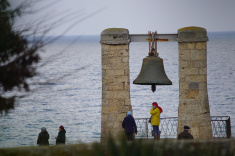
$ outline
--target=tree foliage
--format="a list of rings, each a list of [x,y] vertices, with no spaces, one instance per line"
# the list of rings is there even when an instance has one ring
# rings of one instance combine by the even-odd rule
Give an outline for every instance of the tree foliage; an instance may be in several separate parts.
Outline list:
[[[41,7],[36,10],[31,10],[32,3],[36,6],[38,1],[25,0],[15,8],[12,9],[9,0],[0,0],[0,115],[4,112],[7,113],[9,109],[15,108],[14,107],[16,96],[6,96],[4,94],[12,91],[19,90],[29,91],[29,84],[26,80],[36,75],[36,64],[40,61],[39,51],[45,46],[57,40],[67,32],[73,27],[74,27],[79,23],[95,15],[104,9],[104,7],[90,14],[84,16],[82,12],[78,11],[70,13],[71,12],[66,12],[62,13],[62,17],[60,16],[52,17],[47,14],[44,18],[34,20],[29,23],[25,24],[25,27],[19,30],[16,26],[15,21],[25,15],[29,15],[34,14],[43,10],[49,7],[58,2],[58,0],[55,0],[45,6]],[[71,25],[68,26],[67,29],[61,31],[61,34],[52,38],[47,35],[52,30],[70,21],[72,21]],[[50,23],[45,21],[49,19]],[[30,41],[28,40],[30,37]]]
[[[15,19],[20,16],[25,6],[21,5],[14,9],[10,9],[10,3],[6,0],[1,0],[0,5],[0,112],[7,111],[12,108],[14,108],[14,102],[15,97],[3,97],[2,95],[4,92],[11,91],[15,89],[29,91],[29,86],[26,80],[36,75],[36,69],[34,65],[40,60],[40,55],[39,57],[38,50],[43,46],[42,42],[38,42],[33,44],[29,47],[29,42],[22,34],[25,30],[20,31],[15,29]]]

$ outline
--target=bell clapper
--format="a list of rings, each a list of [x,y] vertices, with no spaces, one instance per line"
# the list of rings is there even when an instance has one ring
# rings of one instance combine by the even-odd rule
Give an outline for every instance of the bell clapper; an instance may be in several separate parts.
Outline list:
[[[156,85],[151,85],[152,91],[155,92],[156,90]]]

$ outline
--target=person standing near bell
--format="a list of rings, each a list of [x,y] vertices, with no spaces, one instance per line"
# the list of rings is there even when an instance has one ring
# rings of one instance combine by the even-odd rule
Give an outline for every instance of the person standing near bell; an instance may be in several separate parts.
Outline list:
[[[49,134],[44,126],[43,128],[42,126],[41,131],[38,136],[37,143],[39,146],[49,146],[49,141],[48,141],[50,136],[49,135]]]
[[[66,140],[66,134],[65,136],[66,130],[65,131],[64,126],[61,125],[59,128],[58,136],[54,138],[56,139],[56,145],[65,144]]]
[[[184,127],[184,131],[179,134],[178,135],[177,139],[194,139],[192,133],[191,135],[191,130],[189,126],[185,125]]]
[[[130,111],[128,111],[127,115],[124,119],[122,123],[122,127],[124,128],[125,132],[125,133],[127,140],[132,140],[134,139],[133,134],[135,133],[137,136],[137,126],[135,120],[132,115],[132,112]]]
[[[151,119],[151,124],[153,127],[153,132],[154,140],[159,140],[160,138],[159,126],[160,124],[160,115],[162,112],[162,108],[158,106],[157,102],[153,102],[152,104],[152,108],[150,109]]]

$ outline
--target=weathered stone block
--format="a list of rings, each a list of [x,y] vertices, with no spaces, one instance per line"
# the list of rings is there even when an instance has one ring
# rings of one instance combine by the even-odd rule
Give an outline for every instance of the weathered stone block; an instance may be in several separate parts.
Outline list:
[[[196,44],[193,42],[189,42],[191,43],[187,43],[187,49],[190,50],[194,50],[196,48]]]
[[[205,103],[203,103],[202,106],[202,112],[203,114],[210,113],[209,103],[207,102]]]
[[[131,105],[126,105],[122,107],[118,107],[118,110],[117,110],[119,114],[125,114],[124,118],[126,116],[128,111],[132,111],[132,109]],[[123,119],[123,118],[122,117],[122,119]]]
[[[198,50],[191,50],[191,60],[198,60],[202,57],[200,57],[200,52],[199,54]]]
[[[207,79],[206,75],[189,75],[191,76],[187,76],[186,79],[187,82],[206,82],[207,80]]]
[[[190,61],[183,61],[183,59],[179,65],[179,68],[185,68],[190,66]]]
[[[125,69],[124,72],[125,75],[129,76],[129,69]]]
[[[202,91],[206,91],[207,94],[207,82],[201,82],[200,84],[199,82],[199,87]]]
[[[130,41],[129,36],[129,31],[127,29],[119,28],[110,28],[108,29],[104,29],[106,30],[102,31],[101,35],[101,39],[100,43],[103,44],[116,45],[129,44]]]
[[[102,70],[111,69],[112,69],[112,65],[110,64],[105,64],[102,66]]]
[[[202,49],[204,50],[198,50],[198,52],[200,56],[200,60],[205,60],[205,63],[207,58],[207,53],[206,49]]]
[[[129,57],[122,57],[122,62],[129,62]]]
[[[207,75],[207,68],[199,68],[199,74],[201,75],[205,74],[203,75]]]
[[[179,100],[181,104],[181,100],[183,99],[186,99],[186,93],[182,93],[182,91],[180,91],[179,94]]]
[[[207,62],[204,60],[196,60],[198,61],[193,61],[194,67],[199,68],[206,68],[207,66]]]
[[[199,127],[201,121],[199,120],[195,120],[197,121],[192,121],[192,127]]]
[[[185,114],[183,115],[187,114],[188,106],[188,104],[187,103],[183,103],[178,105],[180,106],[178,109],[178,114]]]
[[[191,134],[193,135],[194,139],[200,139],[200,128],[198,127],[193,127],[195,126],[192,127],[191,125]]]
[[[200,105],[201,101],[200,99],[186,99],[189,106],[190,105]]]
[[[110,57],[117,56],[117,52],[115,51],[104,51],[102,54],[103,57]]]
[[[191,117],[191,114],[198,115],[200,115],[202,113],[202,109],[200,105],[194,104],[195,105],[191,105],[188,107],[187,114],[189,114]],[[190,124],[192,124],[191,122]]]
[[[105,99],[113,99],[114,96],[116,91],[108,91],[110,90],[103,92],[102,94],[102,98]]]
[[[129,63],[125,62],[120,63],[116,62],[115,62],[111,63],[111,65],[113,70],[122,69],[128,69],[129,67]]]
[[[105,73],[105,76],[109,76],[107,77],[112,76],[118,75],[116,76],[121,75],[125,75],[125,70],[123,69],[115,69],[117,70],[113,69],[107,69]]]
[[[187,120],[180,120],[179,125],[178,123],[178,127],[181,133],[184,129],[184,126],[187,125]]]
[[[179,52],[179,59],[182,60],[190,60],[191,55],[191,51],[186,49],[187,50],[181,50],[181,52]]]
[[[124,89],[124,85],[122,84],[111,84],[108,86],[109,90],[123,90]]]
[[[130,97],[130,91],[128,90],[122,90],[124,91],[119,91],[115,92],[114,97],[114,98],[118,98],[123,99],[125,96],[128,100]]]
[[[183,82],[179,84],[179,89],[181,90],[185,89],[183,90],[190,89],[188,87],[188,83],[187,82]]]
[[[109,52],[110,51],[110,47],[112,46],[109,45],[102,45],[101,47],[101,51],[104,52]]]
[[[130,99],[126,98],[125,100],[125,104],[123,105],[130,105],[131,106],[131,102]],[[131,107],[131,108],[132,108],[133,107]],[[134,112],[133,113],[134,115]]]
[[[107,83],[107,85],[111,83],[115,83],[115,80],[113,76],[106,76],[106,72],[102,72],[102,77],[103,75],[102,80],[102,85],[106,85]]]
[[[186,74],[189,75],[198,75],[199,71],[198,72],[198,68],[187,68],[186,70]]]
[[[204,103],[209,100],[208,99],[207,89],[205,87],[205,90],[203,90],[201,89],[199,93],[199,96],[202,102]]]
[[[114,82],[117,83],[121,83],[125,82],[127,85],[129,82],[129,77],[128,77],[125,75],[115,75],[114,77],[113,75]]]
[[[178,37],[177,41],[180,43],[195,42],[204,42],[208,41],[208,39],[206,29],[199,27],[184,27],[186,28],[182,28],[178,30]]]
[[[109,89],[108,85],[103,85],[102,83],[102,91],[108,91],[108,87]]]
[[[112,57],[108,58],[105,58],[109,61],[106,63],[110,63],[110,64],[114,63],[118,63],[122,62],[122,59],[124,58],[120,57]]]
[[[199,89],[199,83],[197,82],[189,82],[188,84],[188,88],[191,89]]]
[[[122,112],[124,113],[119,113],[118,117],[117,115],[117,120],[119,121],[123,121],[127,114],[127,112]],[[131,111],[133,110],[131,108],[127,108]]]
[[[193,89],[195,90],[188,90],[186,97],[188,99],[195,99],[199,98],[199,90],[197,89]]]
[[[210,134],[212,134],[212,130],[211,125],[206,125],[204,126],[200,126],[199,133],[200,138],[207,139],[212,139],[212,135]],[[205,131],[206,128],[207,131]]]
[[[197,42],[196,45],[196,49],[200,49],[198,50],[202,49],[206,49],[207,47],[207,46],[206,42]]]
[[[182,78],[183,77],[187,76],[187,72],[186,72],[188,68],[179,68],[179,74]]]
[[[125,50],[127,49],[121,49],[123,50],[119,50],[117,53],[117,56],[120,57],[128,57],[129,55],[129,51]]]
[[[187,49],[187,43],[179,43],[178,45],[178,49],[181,50]]]
[[[183,75],[182,77],[179,73],[179,82],[181,83],[182,82],[186,82],[186,77]]]
[[[115,51],[116,52],[120,50],[121,48],[122,50],[121,46],[117,45],[110,45],[110,51]]]
[[[124,106],[125,104],[125,99],[107,99],[103,101],[102,103],[102,107],[105,106],[103,107],[107,106],[109,107],[110,106]]]

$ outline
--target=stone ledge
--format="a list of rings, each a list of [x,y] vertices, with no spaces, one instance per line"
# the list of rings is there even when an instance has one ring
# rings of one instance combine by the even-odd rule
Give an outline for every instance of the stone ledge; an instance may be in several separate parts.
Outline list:
[[[103,30],[101,34],[101,37],[100,44],[104,44],[117,45],[129,44],[130,42],[129,35],[129,31],[127,29],[121,28],[109,28],[104,30]]]
[[[204,42],[208,41],[207,33],[206,29],[199,27],[195,27],[191,26],[193,27],[187,27],[179,29],[178,30],[178,36],[177,41],[180,42]]]

